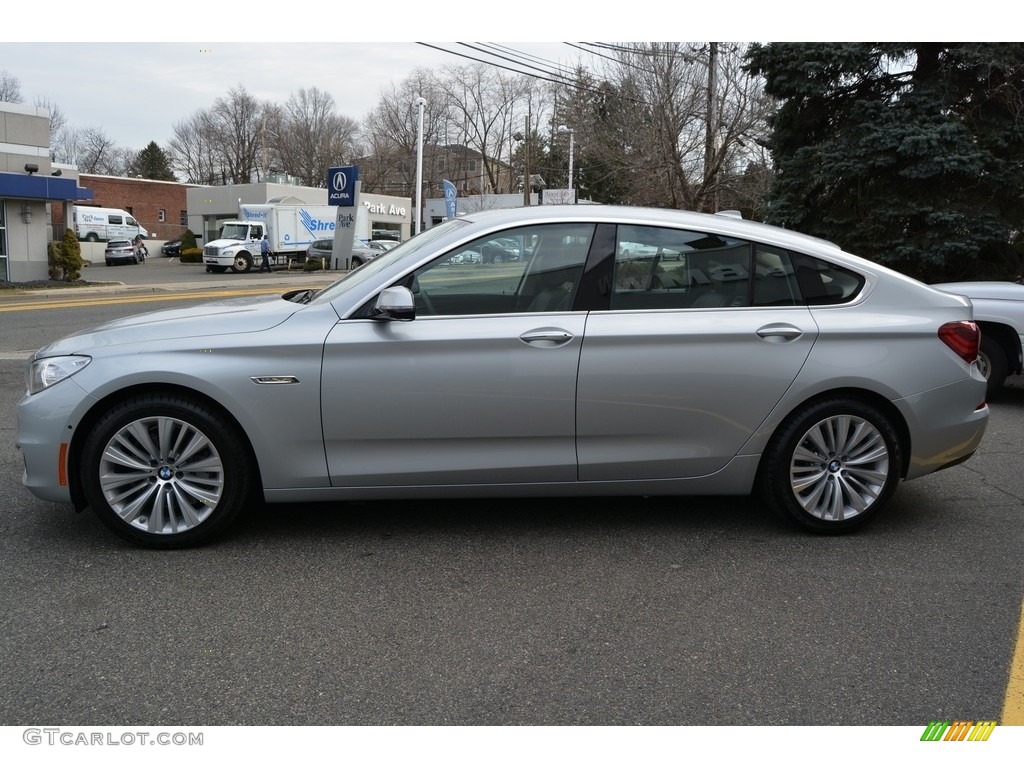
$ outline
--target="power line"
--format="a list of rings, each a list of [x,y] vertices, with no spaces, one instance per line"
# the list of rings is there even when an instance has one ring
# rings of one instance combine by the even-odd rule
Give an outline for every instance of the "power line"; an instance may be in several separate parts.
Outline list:
[[[481,63],[493,66],[533,78],[547,81],[559,85],[571,86],[575,87],[575,83],[567,79],[560,77],[556,78],[543,76],[499,64],[455,51],[448,50],[439,46],[428,43],[418,42],[417,44],[427,47],[449,54],[457,56]]]
[[[518,69],[493,61],[486,60],[460,52],[446,49],[430,43],[419,42],[418,44],[446,53],[464,58],[501,69],[536,79],[545,81],[577,90],[598,94],[604,94],[603,88],[586,86],[574,79],[555,73],[547,72],[551,77],[536,74]],[[644,106],[650,106],[646,101],[632,97],[624,97],[629,101]],[[541,68],[513,60],[508,57],[500,56],[505,60],[511,61],[521,66],[527,66],[537,70]],[[458,43],[474,50],[479,50],[470,44]],[[486,55],[493,56],[497,55],[486,51],[480,51]]]

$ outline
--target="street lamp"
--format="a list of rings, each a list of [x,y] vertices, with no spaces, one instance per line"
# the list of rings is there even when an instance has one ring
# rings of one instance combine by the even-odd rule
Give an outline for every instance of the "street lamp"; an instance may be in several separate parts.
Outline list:
[[[565,125],[560,125],[557,130],[558,134],[569,133],[569,153],[568,176],[568,187],[571,194],[572,202],[576,203],[576,196],[574,191],[573,182],[574,141],[574,129]]]
[[[422,189],[423,135],[423,114],[426,101],[422,96],[417,96],[413,103],[418,109],[417,165],[416,174],[416,209],[414,227],[414,234],[419,234],[421,225],[422,211]]]

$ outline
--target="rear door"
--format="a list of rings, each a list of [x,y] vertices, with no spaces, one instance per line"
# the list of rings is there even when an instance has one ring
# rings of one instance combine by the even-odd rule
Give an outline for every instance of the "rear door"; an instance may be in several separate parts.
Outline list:
[[[618,238],[630,246],[617,248],[609,309],[590,313],[580,360],[577,406],[579,479],[594,481],[698,477],[720,470],[732,459],[781,398],[800,371],[817,337],[817,328],[807,307],[801,305],[795,277],[785,253],[714,235],[657,228],[619,226]]]

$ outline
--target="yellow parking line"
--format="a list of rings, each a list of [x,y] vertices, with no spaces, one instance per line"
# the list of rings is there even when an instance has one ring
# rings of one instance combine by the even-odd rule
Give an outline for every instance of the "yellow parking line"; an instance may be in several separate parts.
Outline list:
[[[202,300],[208,298],[218,298],[234,296],[282,293],[286,291],[267,288],[257,289],[234,289],[223,291],[214,291],[198,293],[193,292],[169,294],[155,294],[142,296],[100,297],[72,299],[51,299],[26,302],[15,302],[0,304],[0,313],[32,310],[69,308],[98,305],[140,303],[159,301],[177,301],[187,299]],[[288,291],[301,290],[301,287],[294,288],[288,287]]]
[[[1010,665],[1009,676],[1002,714],[1000,721],[1000,725],[1024,725],[1024,605],[1022,605],[1013,658]]]

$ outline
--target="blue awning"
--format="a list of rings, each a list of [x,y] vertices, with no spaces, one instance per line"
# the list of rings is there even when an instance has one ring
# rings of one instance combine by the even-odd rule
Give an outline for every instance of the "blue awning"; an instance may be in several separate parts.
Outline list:
[[[89,200],[93,199],[93,193],[91,189],[79,187],[76,180],[58,178],[50,176],[31,175],[0,172],[0,198],[36,199],[52,201],[62,201]]]

